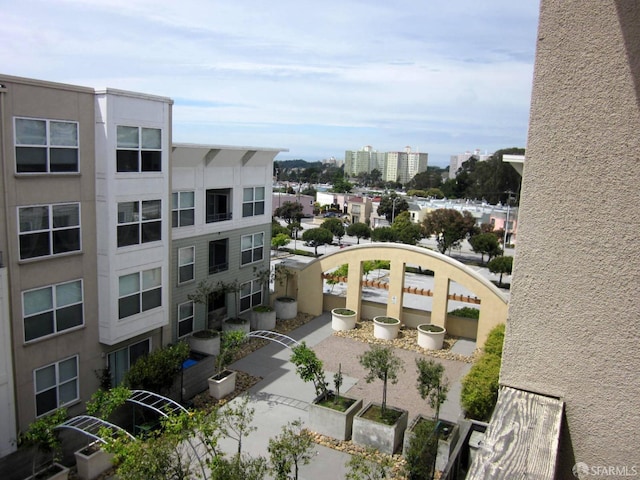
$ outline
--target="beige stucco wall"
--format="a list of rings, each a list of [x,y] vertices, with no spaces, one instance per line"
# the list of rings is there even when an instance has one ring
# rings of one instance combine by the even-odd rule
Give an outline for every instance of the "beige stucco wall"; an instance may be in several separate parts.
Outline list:
[[[404,269],[406,265],[418,266],[434,272],[434,293],[430,317],[432,323],[447,327],[447,310],[449,287],[451,280],[473,292],[481,301],[477,333],[478,345],[483,345],[489,331],[496,325],[505,321],[507,310],[507,301],[505,296],[490,282],[463,264],[437,252],[418,247],[391,243],[376,243],[352,246],[321,257],[300,268],[296,276],[299,311],[314,315],[318,315],[328,309],[322,294],[323,282],[321,274],[345,263],[349,264],[349,276],[356,274],[356,278],[362,278],[362,262],[369,260],[389,260],[391,264],[389,279],[389,301],[385,314],[404,320],[403,303]],[[363,315],[361,282],[347,282],[346,307],[357,311],[359,318]],[[317,295],[309,294],[316,291]]]
[[[584,462],[589,466],[636,466],[640,475],[640,451],[637,444],[640,419],[640,304],[638,300],[640,245],[637,206],[640,196],[639,74],[640,64],[640,9],[635,1],[542,0],[529,132],[520,207],[519,242],[516,254],[501,378],[501,384],[558,396],[566,402],[566,422],[563,429],[557,479],[573,478],[570,467],[576,462]]]

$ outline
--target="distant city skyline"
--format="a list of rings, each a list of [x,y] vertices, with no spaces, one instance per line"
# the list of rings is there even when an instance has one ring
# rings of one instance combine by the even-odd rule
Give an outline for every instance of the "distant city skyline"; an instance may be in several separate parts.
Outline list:
[[[141,0],[61,0],[57,2],[27,0],[6,3],[0,11],[0,48],[4,74],[95,87],[111,87],[173,98],[173,142],[288,148],[275,160],[343,158],[344,152],[370,145],[378,151],[402,151],[406,146],[429,155],[429,164],[445,167],[451,156],[476,149],[491,152],[501,148],[526,146],[539,2],[511,2],[502,0],[437,3],[408,0],[399,4],[371,4],[349,0],[307,4],[285,0],[266,5],[256,0],[228,3],[188,0],[180,2]]]

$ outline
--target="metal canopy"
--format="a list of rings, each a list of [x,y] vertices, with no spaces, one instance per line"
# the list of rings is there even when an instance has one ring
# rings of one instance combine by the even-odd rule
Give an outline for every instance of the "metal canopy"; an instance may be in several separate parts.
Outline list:
[[[106,444],[106,440],[99,434],[106,429],[110,432],[112,436],[118,432],[122,432],[132,438],[136,438],[125,430],[118,426],[96,417],[85,415],[80,415],[69,419],[54,428],[68,428],[82,433],[94,439]]]
[[[131,396],[125,401],[149,408],[166,417],[172,414],[186,413],[188,412],[186,408],[171,399],[155,393],[143,390],[132,390]]]
[[[299,345],[299,342],[292,338],[282,334],[275,332],[267,330],[258,330],[250,332],[247,337],[266,339],[280,344],[288,348]]]

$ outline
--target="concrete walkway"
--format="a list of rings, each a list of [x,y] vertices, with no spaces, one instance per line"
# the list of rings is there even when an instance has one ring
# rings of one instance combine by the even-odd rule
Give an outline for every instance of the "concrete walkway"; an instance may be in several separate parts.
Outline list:
[[[268,456],[268,440],[280,433],[282,427],[292,420],[300,419],[306,426],[308,405],[315,397],[314,386],[299,379],[290,361],[291,351],[275,343],[271,343],[233,364],[230,368],[263,378],[249,390],[250,406],[256,410],[253,424],[257,429],[243,443],[243,451],[251,455]],[[358,357],[370,347],[365,343],[332,335],[330,312],[325,313],[290,333],[291,337],[312,347],[324,364],[327,381],[331,380],[340,363],[344,379],[342,391],[351,396],[364,399],[365,404],[369,401],[380,401],[382,393],[382,384],[378,381],[368,384],[363,379],[365,373],[358,361]],[[415,359],[421,354],[397,349],[396,354],[405,361],[405,372],[400,376],[398,384],[388,386],[388,404],[409,410],[410,420],[418,414],[433,415],[432,411],[426,402],[420,398],[415,387],[416,376]],[[310,464],[302,467],[300,471],[300,479],[343,479],[348,470],[345,465],[349,459],[349,455],[323,446],[315,446],[316,454]],[[441,407],[441,418],[456,421],[462,413],[459,403],[460,380],[470,368],[470,364],[447,360],[438,360],[445,365],[445,373],[450,383],[450,390],[447,401]],[[236,442],[224,440],[223,449],[233,452],[236,447]],[[460,346],[461,354],[476,345],[473,341]]]

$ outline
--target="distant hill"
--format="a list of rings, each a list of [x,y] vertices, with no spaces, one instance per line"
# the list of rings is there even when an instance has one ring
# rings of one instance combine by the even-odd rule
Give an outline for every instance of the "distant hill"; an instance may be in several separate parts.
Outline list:
[[[293,169],[295,168],[300,169],[304,169],[314,167],[321,167],[323,163],[319,161],[313,162],[309,162],[305,160],[301,159],[295,159],[293,160],[278,161],[273,162],[277,164],[282,168],[289,169]]]

